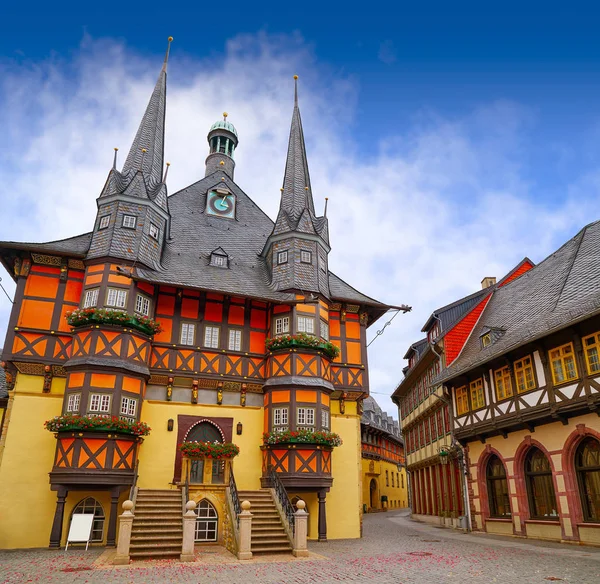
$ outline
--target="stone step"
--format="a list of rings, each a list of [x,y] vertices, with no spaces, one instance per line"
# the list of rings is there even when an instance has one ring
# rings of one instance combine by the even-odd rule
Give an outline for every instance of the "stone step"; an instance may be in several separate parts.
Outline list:
[[[149,521],[141,520],[137,521],[137,516],[134,520],[132,529],[135,531],[138,528],[149,529],[156,530],[160,528],[171,529],[182,529],[182,519],[180,518],[176,521],[177,520],[170,521],[166,521],[158,523],[154,521]]]
[[[160,502],[156,501],[149,502],[141,501],[137,501],[135,507],[135,511],[150,509],[166,509],[176,511],[180,511],[183,513],[181,501],[175,502]]]
[[[260,554],[283,553],[292,553],[292,547],[288,545],[289,546],[272,545],[274,546],[265,546],[262,545],[258,546],[251,546],[251,550],[253,554]]]
[[[154,543],[130,543],[130,550],[139,552],[144,550],[151,551],[177,551],[181,552],[182,545],[181,542],[177,543],[163,543],[158,542]]]
[[[171,529],[139,529],[137,530],[132,530],[132,538],[143,538],[156,536],[157,537],[177,537],[181,539],[183,535],[183,530]]]
[[[181,549],[177,550],[178,551],[173,550],[155,551],[135,551],[137,552],[130,551],[130,556],[132,559],[159,558],[179,558],[181,553]]]
[[[180,533],[169,534],[159,533],[154,532],[147,534],[132,533],[131,540],[133,543],[152,542],[165,542],[176,544],[181,546],[183,536],[182,532]]]
[[[252,525],[262,526],[275,525],[281,525],[281,520],[278,515],[277,517],[270,518],[272,517],[264,518],[258,518],[254,517],[252,521]]]
[[[178,518],[180,521],[182,518],[182,514],[181,510],[171,510],[153,509],[151,510],[140,510],[134,513],[135,517],[144,517],[163,518],[161,519],[171,518],[173,519]]]
[[[289,540],[286,534],[277,535],[268,534],[262,535],[258,535],[253,533],[251,538],[252,544],[256,543],[257,545],[276,544],[289,545]]]

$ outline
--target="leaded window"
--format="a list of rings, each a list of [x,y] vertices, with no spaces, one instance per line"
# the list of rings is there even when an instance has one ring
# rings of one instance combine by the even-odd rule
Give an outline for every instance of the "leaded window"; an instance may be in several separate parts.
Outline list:
[[[288,262],[288,251],[279,251],[277,255],[277,263],[279,264],[283,264]]]
[[[528,356],[514,362],[514,368],[516,384],[518,393],[522,393],[534,389],[536,385],[533,368],[532,360],[530,356]]]
[[[241,351],[241,343],[242,331],[239,329],[230,329],[229,332],[228,345],[228,349],[232,351]]]
[[[314,334],[314,318],[310,317],[298,316],[297,321],[297,328],[298,332],[303,332],[309,334]]]
[[[537,448],[532,448],[527,456],[525,463],[525,471],[531,519],[553,519],[558,518],[557,506],[551,468],[548,459],[542,451]]]
[[[99,292],[99,288],[95,288],[86,291],[84,298],[83,308],[89,308],[96,307],[98,302]]]
[[[554,384],[560,384],[577,378],[578,374],[576,365],[574,352],[572,342],[551,350],[550,351],[550,358],[552,373]]]
[[[283,317],[279,317],[275,319],[275,334],[278,335],[289,333],[289,328],[290,318],[287,316]]]
[[[120,289],[114,288],[108,288],[107,293],[106,306],[124,309],[127,304],[127,290]]]
[[[193,323],[182,323],[181,326],[180,344],[190,346],[194,345],[195,339],[195,335],[196,325]]]
[[[219,327],[211,326],[206,326],[205,329],[204,346],[210,348],[219,348],[219,334],[220,330]]]
[[[497,399],[502,400],[507,398],[513,395],[512,385],[511,381],[510,370],[508,366],[506,366],[500,369],[499,369],[494,372]]]
[[[73,393],[68,395],[67,402],[67,413],[78,413],[80,407],[81,393]]]
[[[471,403],[473,410],[476,410],[485,407],[485,400],[483,386],[483,380],[480,378],[470,383],[470,391]]]
[[[309,408],[301,407],[297,409],[297,424],[304,426],[314,426],[315,422],[314,416],[315,412],[314,408]]]
[[[320,335],[324,340],[329,341],[329,327],[328,323],[322,320],[320,320]]]
[[[101,504],[95,499],[91,497],[88,497],[77,504],[73,510],[71,517],[76,514],[93,514],[94,517],[92,525],[92,529],[90,541],[93,542],[103,542],[103,533],[105,518],[104,511]]]
[[[276,428],[274,429],[282,430],[287,429],[288,423],[288,407],[281,407],[279,408],[274,408],[273,413],[273,424]]]
[[[122,222],[123,227],[131,229],[135,229],[137,220],[137,217],[132,215],[124,215],[123,218],[123,224]]]
[[[202,542],[212,542],[217,541],[218,529],[218,516],[215,508],[207,499],[203,499],[198,505],[195,510],[197,517],[195,527],[195,541]]]
[[[329,427],[329,411],[325,410],[321,410],[321,425],[323,429],[328,429]]]
[[[589,374],[600,373],[600,359],[599,355],[600,347],[600,332],[586,337],[582,339],[584,348],[587,368]]]
[[[502,518],[511,516],[510,505],[505,467],[501,461],[497,456],[492,456],[488,462],[486,469],[486,476],[490,516]]]
[[[304,263],[312,263],[312,255],[310,251],[302,250],[301,253],[301,262]]]
[[[150,312],[150,300],[145,296],[137,293],[135,308],[135,312],[143,316],[149,316]]]
[[[102,230],[108,228],[110,221],[110,215],[106,215],[100,218],[98,230]]]
[[[97,394],[92,393],[90,396],[90,400],[89,411],[99,413],[110,413],[110,408],[111,396],[108,394]]]
[[[121,406],[120,413],[122,416],[135,417],[136,413],[137,401],[135,398],[122,397],[121,402]]]
[[[575,457],[575,466],[578,480],[583,511],[584,521],[589,522],[600,522],[600,441],[590,437],[585,439],[577,449]]]

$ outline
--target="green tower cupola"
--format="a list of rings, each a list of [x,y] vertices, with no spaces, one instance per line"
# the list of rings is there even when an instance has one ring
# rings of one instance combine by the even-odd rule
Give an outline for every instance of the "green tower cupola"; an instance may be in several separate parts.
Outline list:
[[[210,175],[217,171],[223,172],[233,179],[235,165],[234,158],[234,154],[238,144],[238,136],[237,131],[233,125],[227,119],[228,114],[224,111],[223,120],[216,121],[211,127],[208,134],[208,141],[210,150],[206,162],[206,176]]]

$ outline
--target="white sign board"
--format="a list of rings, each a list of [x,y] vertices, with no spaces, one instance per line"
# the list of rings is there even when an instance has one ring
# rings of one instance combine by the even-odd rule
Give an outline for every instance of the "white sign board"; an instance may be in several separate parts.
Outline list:
[[[73,514],[66,545],[65,552],[68,548],[69,543],[79,543],[86,542],[86,551],[88,548],[91,535],[94,517],[94,514]]]

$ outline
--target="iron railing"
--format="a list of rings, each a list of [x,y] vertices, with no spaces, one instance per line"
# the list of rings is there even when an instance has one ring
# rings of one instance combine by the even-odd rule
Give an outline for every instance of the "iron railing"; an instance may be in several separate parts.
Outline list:
[[[138,471],[139,459],[136,459],[136,461],[134,469],[134,476],[132,485],[130,489],[129,497],[129,501],[130,500],[135,502],[135,491],[137,483],[138,477]]]
[[[277,473],[271,468],[269,472],[270,485],[274,490],[289,526],[292,534],[295,532],[295,510],[289,499],[286,489]]]
[[[239,526],[239,515],[242,511],[238,493],[237,487],[234,476],[233,470],[230,466],[229,479],[229,490],[232,504],[238,526]]]

